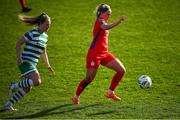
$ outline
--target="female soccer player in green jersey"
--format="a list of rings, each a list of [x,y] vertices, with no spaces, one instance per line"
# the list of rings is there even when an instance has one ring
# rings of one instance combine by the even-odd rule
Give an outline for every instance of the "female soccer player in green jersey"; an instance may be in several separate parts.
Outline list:
[[[19,19],[23,22],[28,24],[29,25],[36,25],[37,27],[28,32],[27,32],[17,41],[16,46],[16,52],[17,62],[19,69],[21,73],[22,80],[20,82],[12,83],[9,88],[8,94],[10,97],[9,101],[4,105],[4,109],[7,110],[17,110],[13,108],[13,104],[14,104],[19,101],[26,94],[30,91],[33,86],[37,86],[41,84],[41,80],[40,75],[36,67],[36,66],[41,55],[47,67],[50,72],[54,73],[54,71],[49,63],[47,52],[46,50],[47,48],[48,35],[46,33],[48,30],[51,24],[51,20],[49,16],[44,13],[42,13],[38,16],[19,16]],[[24,45],[24,49],[21,53],[21,46]]]

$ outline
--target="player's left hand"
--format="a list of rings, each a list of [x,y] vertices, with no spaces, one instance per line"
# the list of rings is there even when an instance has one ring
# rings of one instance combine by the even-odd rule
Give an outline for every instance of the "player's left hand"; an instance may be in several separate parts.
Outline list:
[[[49,69],[48,70],[50,74],[55,75],[55,72],[51,66],[47,68]]]

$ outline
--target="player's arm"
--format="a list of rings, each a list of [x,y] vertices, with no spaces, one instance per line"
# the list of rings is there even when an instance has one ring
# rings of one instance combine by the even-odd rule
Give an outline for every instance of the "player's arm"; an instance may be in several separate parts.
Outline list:
[[[22,36],[16,43],[16,52],[17,64],[21,64],[22,63],[21,56],[21,46],[28,41],[25,37],[26,36]]]
[[[120,17],[120,19],[118,21],[108,24],[102,21],[101,28],[105,30],[108,30],[124,22],[126,18],[127,17],[124,16]]]
[[[49,71],[53,73],[54,75],[54,71],[51,66],[49,62],[47,51],[47,50],[46,46],[45,49],[43,53],[42,54],[42,58]]]

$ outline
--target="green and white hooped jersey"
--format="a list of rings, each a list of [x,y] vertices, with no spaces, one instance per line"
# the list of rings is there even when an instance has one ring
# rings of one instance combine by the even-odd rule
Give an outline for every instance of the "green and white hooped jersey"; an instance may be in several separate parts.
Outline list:
[[[39,33],[37,29],[34,29],[30,31],[25,33],[24,36],[28,41],[25,45],[24,47],[24,51],[22,53],[22,58],[23,62],[29,62],[37,64],[39,59],[41,55],[44,51],[45,47],[47,46],[48,36],[47,34],[43,33]]]

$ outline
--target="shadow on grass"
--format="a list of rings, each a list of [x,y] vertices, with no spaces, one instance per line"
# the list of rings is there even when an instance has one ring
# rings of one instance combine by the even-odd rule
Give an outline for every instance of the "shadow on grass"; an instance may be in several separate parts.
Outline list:
[[[103,111],[101,112],[90,114],[87,115],[90,116],[102,115],[114,113],[117,111]]]
[[[0,112],[1,113],[7,111],[5,109],[1,109]]]
[[[72,112],[78,110],[84,109],[90,107],[96,106],[99,104],[95,104],[83,106],[82,107],[80,106],[76,106],[73,104],[64,104],[66,105],[62,105],[47,109],[30,115],[19,116],[15,117],[7,117],[3,119],[18,119],[33,118],[37,118],[41,117],[46,116],[57,114],[64,114],[68,112]],[[55,112],[53,112],[59,109],[63,109],[61,111]],[[67,108],[65,107],[69,107],[67,106],[73,106],[75,107]]]

